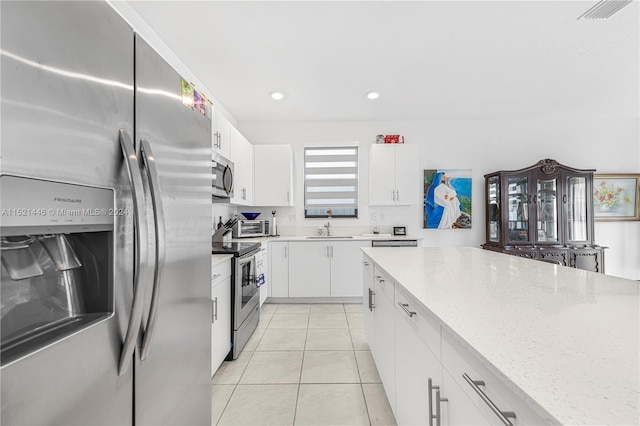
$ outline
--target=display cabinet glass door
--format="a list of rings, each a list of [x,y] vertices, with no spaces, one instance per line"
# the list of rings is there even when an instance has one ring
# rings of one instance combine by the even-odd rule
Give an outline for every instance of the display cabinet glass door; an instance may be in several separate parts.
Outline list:
[[[566,222],[565,226],[566,232],[566,242],[582,242],[589,241],[588,228],[589,230],[588,221],[587,180],[584,176],[570,176],[565,179],[567,179],[567,193],[565,198],[566,210]]]
[[[556,178],[547,180],[541,179],[537,179],[536,194],[536,210],[537,222],[536,243],[559,243],[559,219],[558,196],[558,182]]]
[[[530,196],[528,186],[529,179],[526,177],[519,176],[517,177],[508,177],[507,182],[508,226],[509,224],[508,235],[508,242],[529,242],[529,200]]]
[[[495,242],[499,242],[501,229],[500,224],[501,222],[499,205],[500,201],[500,196],[499,177],[495,176],[488,179],[487,188],[488,212],[488,241]]]

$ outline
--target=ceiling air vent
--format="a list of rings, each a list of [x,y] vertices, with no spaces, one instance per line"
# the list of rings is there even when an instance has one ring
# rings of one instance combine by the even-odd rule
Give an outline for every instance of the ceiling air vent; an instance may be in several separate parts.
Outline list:
[[[614,14],[626,5],[632,2],[632,0],[601,0],[587,11],[577,18],[578,20],[583,19],[601,20],[610,18]]]

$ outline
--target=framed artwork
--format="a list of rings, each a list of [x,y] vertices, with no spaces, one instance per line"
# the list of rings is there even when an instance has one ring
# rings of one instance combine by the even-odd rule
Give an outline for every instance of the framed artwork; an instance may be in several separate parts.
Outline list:
[[[431,169],[424,170],[423,191],[424,206],[423,211],[423,228],[444,229],[470,229],[472,214],[471,206],[472,192],[472,178],[471,169]]]
[[[640,220],[640,209],[639,205],[640,195],[640,174],[611,174],[594,175],[593,191],[594,209],[594,216],[596,221],[635,221]]]

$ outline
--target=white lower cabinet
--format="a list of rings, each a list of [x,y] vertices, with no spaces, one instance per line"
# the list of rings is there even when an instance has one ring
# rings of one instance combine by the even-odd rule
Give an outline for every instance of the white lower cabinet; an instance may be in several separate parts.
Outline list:
[[[264,283],[260,286],[259,290],[260,296],[260,307],[270,295],[270,284],[269,263],[268,246],[268,242],[262,242],[261,245],[260,252],[262,256],[263,267],[263,271],[265,279]]]
[[[395,347],[395,316],[393,303],[394,293],[394,282],[380,271],[374,270],[375,288],[374,331],[373,355],[384,389],[393,412],[396,414],[395,379],[396,372]]]
[[[536,425],[549,423],[512,391],[473,354],[450,333],[442,328],[438,319],[364,254],[362,265],[365,296],[363,306],[365,333],[384,388],[398,425],[502,425],[505,419],[516,425]],[[372,303],[369,304],[368,292],[372,292]]]
[[[330,293],[331,297],[363,297],[362,290],[362,269],[358,266],[362,258],[362,254],[361,247],[371,247],[371,241],[332,241],[330,251],[331,256],[330,261],[331,276]]]
[[[442,396],[448,400],[441,405],[442,424],[449,425],[489,425],[491,424],[481,412],[481,411],[471,400],[467,394],[466,394],[448,371],[444,368],[443,372],[442,389]]]
[[[289,297],[330,297],[330,246],[325,242],[289,242],[290,251],[289,260]]]
[[[370,246],[370,241],[307,241],[289,242],[289,282],[288,297],[362,297],[362,270],[360,266],[362,255],[360,248]]]
[[[362,307],[364,332],[372,354],[374,351],[374,320],[375,298],[375,282],[373,276],[373,261],[368,256],[364,255],[362,262],[363,276],[363,303]]]
[[[490,424],[502,425],[499,412],[514,424],[523,425],[530,425],[547,424],[551,421],[545,419],[519,397],[500,379],[491,371],[476,357],[469,353],[459,340],[447,331],[443,329],[442,336],[442,355],[444,371],[448,373],[472,406],[487,419]],[[511,417],[512,413],[516,417]]]
[[[212,347],[211,356],[211,376],[215,373],[226,357],[231,348],[231,260],[212,266],[212,290],[211,343]]]
[[[270,297],[278,298],[289,297],[289,243],[282,241],[270,241],[269,256],[270,261],[269,276],[269,293]]]
[[[396,373],[396,418],[398,425],[428,425],[431,416],[440,416],[441,403],[438,409],[436,391],[442,396],[441,388],[442,384],[442,367],[439,360],[421,339],[417,338],[415,313],[410,317],[397,303],[404,303],[398,300],[395,307]],[[416,311],[410,305],[411,312]],[[431,382],[432,388],[428,388]]]

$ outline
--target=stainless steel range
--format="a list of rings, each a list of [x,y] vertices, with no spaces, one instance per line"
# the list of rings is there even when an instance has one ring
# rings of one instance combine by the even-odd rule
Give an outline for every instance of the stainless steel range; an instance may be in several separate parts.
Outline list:
[[[260,249],[260,243],[228,242],[230,243],[213,243],[212,254],[232,254],[232,295],[232,348],[227,359],[236,359],[246,345],[258,325],[260,316],[259,288],[256,282],[256,254]]]

